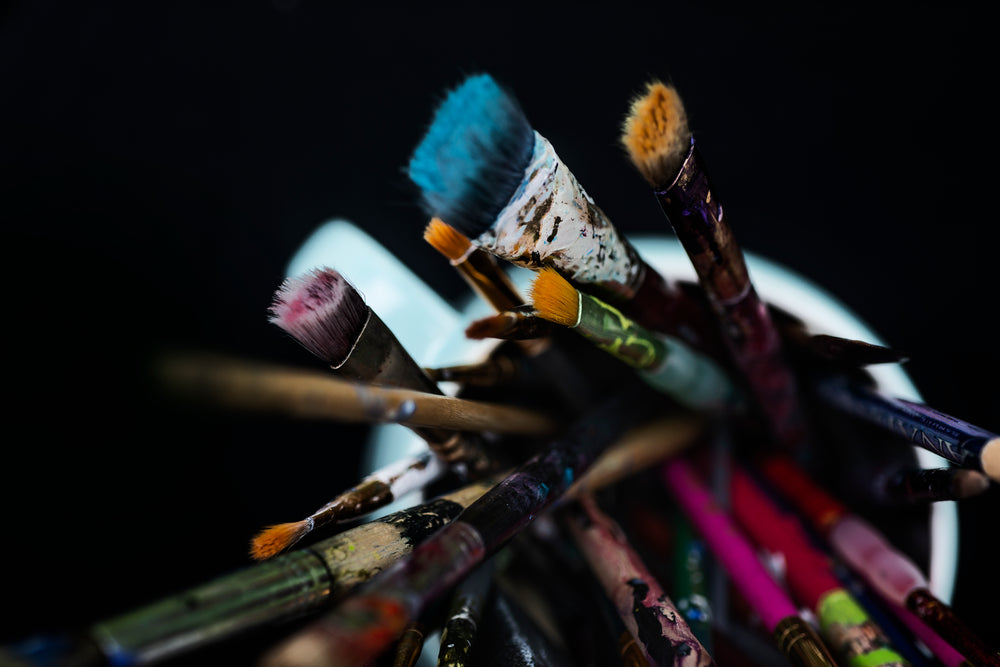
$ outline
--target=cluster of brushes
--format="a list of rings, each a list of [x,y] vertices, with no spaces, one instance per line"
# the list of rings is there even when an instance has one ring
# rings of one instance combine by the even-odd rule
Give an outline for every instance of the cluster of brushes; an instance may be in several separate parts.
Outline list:
[[[496,341],[488,357],[457,366],[427,367],[412,357],[346,276],[327,266],[288,278],[275,292],[269,319],[318,359],[322,368],[302,370],[219,356],[178,355],[164,360],[164,376],[176,389],[225,406],[344,421],[402,425],[427,445],[417,453],[372,472],[303,519],[263,528],[252,540],[248,568],[88,628],[69,642],[62,663],[35,644],[9,648],[18,664],[149,665],[294,619],[300,623],[259,659],[261,667],[405,666],[429,659],[438,665],[809,666],[913,665],[919,667],[1000,664],[999,655],[931,591],[927,578],[928,506],[986,493],[1000,477],[1000,436],[928,407],[883,393],[865,367],[904,360],[896,350],[815,331],[758,296],[675,87],[654,80],[631,103],[620,137],[626,153],[655,196],[696,271],[697,281],[673,280],[651,266],[583,189],[547,139],[531,126],[516,98],[488,75],[473,75],[447,93],[407,167],[429,220],[422,233],[494,312],[467,324],[466,337]],[[912,460],[913,446],[941,456],[941,468],[926,469]],[[523,295],[509,276],[512,265],[535,272]],[[380,512],[403,500],[404,510]]]

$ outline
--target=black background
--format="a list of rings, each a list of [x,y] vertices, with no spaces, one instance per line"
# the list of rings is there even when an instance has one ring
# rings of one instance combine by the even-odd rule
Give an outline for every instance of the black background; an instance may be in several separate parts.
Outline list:
[[[996,223],[989,107],[996,55],[980,29],[989,19],[970,4],[851,6],[785,10],[752,4],[742,8],[694,3],[606,3],[601,9],[535,3],[482,8],[250,0],[243,2],[36,2],[8,2],[0,12],[0,218],[3,224],[5,417],[0,584],[3,640],[80,626],[244,565],[248,537],[265,524],[302,517],[354,480],[363,427],[188,413],[163,402],[146,380],[144,364],[160,346],[183,345],[305,365],[316,362],[266,320],[266,310],[291,255],[319,223],[340,216],[359,224],[450,300],[466,295],[461,281],[420,236],[426,220],[402,171],[443,92],[469,73],[487,71],[514,89],[535,128],[551,141],[585,188],[623,232],[670,232],[653,198],[618,146],[618,129],[632,95],[652,76],[676,82],[739,240],[746,249],[782,262],[838,295],[893,346],[910,353],[907,369],[929,404],[991,430],[1000,430],[999,354],[996,345]],[[991,563],[999,495],[995,488],[959,506],[962,543],[954,607],[991,645],[1000,646]]]

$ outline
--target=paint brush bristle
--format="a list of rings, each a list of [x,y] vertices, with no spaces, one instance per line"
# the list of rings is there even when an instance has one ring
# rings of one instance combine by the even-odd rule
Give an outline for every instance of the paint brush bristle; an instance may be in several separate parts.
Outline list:
[[[423,239],[449,260],[456,261],[462,259],[469,251],[472,246],[471,240],[453,227],[445,223],[440,218],[432,218],[425,228]]]
[[[313,521],[309,518],[300,521],[278,524],[270,526],[262,530],[252,539],[250,555],[255,561],[262,561],[273,557],[292,546],[310,532],[313,526]]]
[[[575,287],[556,270],[550,267],[544,267],[539,270],[531,288],[532,303],[540,317],[558,324],[571,327],[579,324],[580,310],[580,296]]]
[[[487,74],[472,75],[447,94],[435,113],[431,125],[413,153],[408,166],[408,177],[419,187],[421,203],[429,215],[444,220],[468,237],[475,238],[490,227],[522,181],[524,169],[530,161],[534,145],[534,132],[516,99]]]
[[[300,276],[286,278],[275,294],[270,309],[269,321],[275,324],[296,339],[302,346],[327,363],[336,366],[347,357],[364,328],[369,316],[369,310],[362,296],[339,272],[328,268],[316,268]]]
[[[691,136],[684,107],[675,88],[659,81],[648,82],[646,92],[632,100],[629,112],[622,126],[621,142],[632,162],[646,181],[653,187],[665,187],[672,183],[689,150]]]

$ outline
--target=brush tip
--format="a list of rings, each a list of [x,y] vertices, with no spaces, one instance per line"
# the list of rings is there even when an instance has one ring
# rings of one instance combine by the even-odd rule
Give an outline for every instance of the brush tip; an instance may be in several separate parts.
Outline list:
[[[550,335],[550,322],[538,316],[532,307],[519,307],[512,310],[505,311],[475,320],[468,325],[465,331],[466,338],[477,340],[490,339],[513,340],[533,340],[544,339]]]
[[[430,215],[441,218],[470,238],[475,238],[491,226],[520,183],[534,147],[534,132],[516,99],[487,74],[477,74],[467,78],[447,94],[435,112],[432,122],[411,157],[407,170],[410,180],[419,187],[422,206]]]
[[[260,561],[272,558],[293,545],[309,533],[313,525],[310,520],[306,519],[300,521],[273,525],[265,528],[256,535],[251,542],[250,556],[256,561]]]
[[[322,266],[299,276],[286,278],[275,293],[270,310],[269,320],[297,340],[300,344],[325,362],[335,366],[342,362],[349,354],[368,319],[368,309],[360,293],[338,272]]]
[[[953,485],[955,496],[959,499],[971,498],[984,492],[990,487],[991,483],[990,478],[986,475],[975,470],[967,469],[955,470]]]
[[[538,271],[531,288],[531,294],[532,304],[539,316],[554,323],[572,327],[578,324],[580,312],[580,295],[575,287],[555,269],[550,267],[543,267]]]
[[[468,251],[472,245],[471,241],[463,234],[437,217],[431,219],[425,228],[424,239],[439,252],[450,260],[456,261],[462,258]]]
[[[665,187],[671,183],[678,172],[689,150],[691,136],[684,107],[679,95],[674,87],[654,79],[646,84],[646,91],[631,101],[630,108],[622,127],[621,142],[634,165],[646,181],[653,187]]]
[[[506,312],[502,312],[477,319],[468,324],[465,330],[466,337],[473,340],[481,340],[495,338],[504,339],[506,335],[512,328],[514,324],[514,319],[512,315]]]

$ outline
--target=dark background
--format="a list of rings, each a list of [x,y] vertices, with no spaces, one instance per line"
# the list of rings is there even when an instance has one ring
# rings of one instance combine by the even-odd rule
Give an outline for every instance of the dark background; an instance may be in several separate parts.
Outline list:
[[[979,29],[989,20],[971,5],[851,7],[782,11],[753,3],[742,9],[698,3],[606,3],[602,9],[536,4],[479,9],[259,0],[240,2],[35,2],[9,2],[0,9],[0,215],[3,227],[5,380],[0,638],[7,642],[35,632],[75,628],[247,564],[247,539],[265,524],[302,517],[354,480],[364,428],[189,412],[164,402],[145,378],[145,362],[162,346],[189,346],[305,365],[316,362],[266,320],[266,310],[291,255],[319,223],[341,216],[361,225],[448,299],[463,297],[465,286],[420,236],[426,220],[402,171],[443,92],[469,73],[487,71],[514,89],[535,128],[548,138],[590,194],[623,232],[670,232],[649,190],[628,163],[616,140],[629,100],[650,77],[674,79],[743,247],[779,261],[837,294],[892,345],[911,355],[906,367],[929,404],[991,430],[1000,430],[999,354],[996,345],[996,224],[989,105],[996,54]],[[954,608],[994,646],[1000,646],[995,602],[1000,586],[991,574],[999,494],[995,488],[959,505],[962,542]]]

